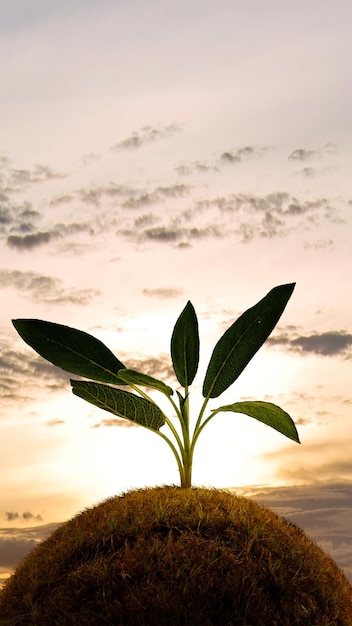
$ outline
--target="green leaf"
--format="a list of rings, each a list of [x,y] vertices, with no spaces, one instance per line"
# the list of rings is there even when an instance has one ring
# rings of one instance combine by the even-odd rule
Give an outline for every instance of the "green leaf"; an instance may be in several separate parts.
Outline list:
[[[235,381],[249,362],[265,341],[276,325],[283,312],[296,284],[292,283],[275,287],[261,300],[255,305],[243,313],[222,336],[214,348],[207,370],[203,386],[203,396],[212,398],[217,397]]]
[[[185,307],[177,320],[172,334],[171,343],[171,355],[174,369],[177,379],[183,387],[190,385],[193,381],[198,368],[199,358],[199,338],[197,317],[193,306],[189,300]]]
[[[87,333],[67,326],[35,319],[17,319],[12,321],[14,326],[24,341],[43,357],[55,365],[66,371],[91,379],[114,384],[124,384],[119,378],[119,371],[125,367],[105,345],[99,340]]]
[[[155,431],[158,431],[165,423],[164,415],[159,407],[152,402],[127,391],[115,388],[102,384],[91,382],[71,380],[72,390],[74,394],[92,404],[113,414]]]
[[[124,369],[119,371],[119,378],[125,383],[131,385],[139,385],[148,387],[159,391],[163,393],[164,395],[169,396],[173,395],[173,389],[167,385],[163,382],[148,375],[146,375],[137,371],[128,369]]]
[[[242,413],[254,418],[263,423],[273,428],[287,437],[299,443],[300,443],[299,437],[294,423],[291,417],[282,409],[276,405],[271,403],[259,401],[247,401],[243,402],[239,402],[213,410],[213,414],[221,412],[229,412]]]

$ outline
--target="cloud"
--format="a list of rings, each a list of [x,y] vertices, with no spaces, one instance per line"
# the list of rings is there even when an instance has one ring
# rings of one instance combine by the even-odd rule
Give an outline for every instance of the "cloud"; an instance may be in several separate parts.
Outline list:
[[[46,422],[46,424],[50,427],[61,425],[65,423],[65,421],[61,419],[53,419]]]
[[[310,160],[314,158],[320,154],[317,150],[295,149],[289,156],[289,160],[301,161],[305,161]]]
[[[146,144],[165,139],[180,131],[179,125],[175,124],[163,125],[157,127],[145,126],[138,130],[131,133],[132,134],[112,147],[112,150],[135,150],[140,148]]]
[[[169,354],[161,354],[156,357],[133,359],[124,356],[126,365],[128,363],[128,368],[136,370],[151,376],[160,380],[166,381],[170,380],[175,381],[175,374],[171,362]]]
[[[65,289],[62,285],[62,281],[56,278],[30,271],[25,271],[0,269],[0,286],[4,288],[14,288],[22,293],[20,294],[37,300],[39,299],[43,302],[54,304],[59,303],[67,303],[85,305],[99,295],[99,291],[92,289]]]
[[[116,234],[129,238],[139,244],[150,240],[179,247],[185,247],[203,238],[216,238],[228,236],[236,237],[244,243],[251,242],[255,237],[266,238],[282,237],[301,229],[308,230],[325,221],[339,223],[338,211],[331,205],[326,197],[309,200],[302,200],[284,191],[276,191],[263,196],[245,193],[240,193],[200,200],[194,199],[191,205],[178,211],[176,206],[168,207],[157,215],[150,213],[119,229]],[[172,186],[164,189],[159,187],[154,190],[125,201],[121,206],[138,209],[161,201],[160,190],[176,197],[188,194],[191,189],[187,186]],[[171,212],[172,218],[167,220]]]
[[[45,394],[49,393],[52,394],[68,388],[69,375],[62,370],[46,361],[32,350],[24,348],[24,350],[13,350],[12,343],[8,338],[1,338],[0,343],[0,395],[3,407],[8,404],[13,402],[18,403],[26,401],[30,398],[37,397],[39,389]]]
[[[330,483],[311,484],[297,487],[284,487],[253,490],[249,496],[263,506],[273,509],[276,513],[289,519],[295,523],[301,528],[329,554],[344,571],[346,575],[352,583],[352,540],[350,530],[352,526],[352,483]]]
[[[296,149],[290,154],[288,158],[289,160],[298,161],[302,162],[311,160],[316,158],[320,158],[326,155],[332,155],[336,154],[337,148],[337,144],[331,142],[327,142],[324,146],[313,149],[308,149],[300,148]],[[309,170],[311,168],[304,168]]]
[[[59,524],[54,523],[28,528],[6,528],[0,529],[0,562],[1,566],[5,571],[14,569],[21,560],[37,545],[58,528]],[[35,515],[35,519],[29,518],[31,521],[40,521]],[[24,521],[29,521],[29,520],[23,517]]]
[[[26,511],[21,514],[17,512],[5,512],[5,519],[8,521],[12,521],[22,519],[20,520],[27,521],[31,520],[36,521],[43,521],[43,519],[40,514],[36,515],[28,511]]]
[[[85,188],[81,188],[77,193],[77,197],[83,202],[90,205],[99,206],[103,197],[106,196],[106,197],[115,198],[127,196],[133,196],[136,192],[135,188],[129,186],[113,183],[115,182],[110,182],[110,183],[96,187]]]
[[[102,427],[114,427],[125,428],[136,427],[140,426],[136,423],[132,421],[125,418],[105,418],[107,419],[102,419],[100,422],[96,423],[89,428],[96,429]]]
[[[5,517],[7,521],[13,521],[19,518],[19,516],[18,512],[5,512]]]
[[[142,291],[143,294],[149,297],[155,297],[159,299],[171,299],[177,297],[183,293],[183,290],[179,289],[171,288],[156,288],[152,289],[144,288]]]
[[[139,209],[145,206],[154,205],[165,201],[165,199],[174,198],[183,198],[190,193],[190,189],[189,185],[179,184],[168,186],[161,186],[150,192],[142,192],[127,199],[120,205],[124,208],[133,209]]]
[[[90,232],[91,235],[94,232],[88,224],[84,223],[74,223],[62,224],[60,223],[55,225],[51,230],[42,232],[40,231],[34,233],[22,235],[9,235],[7,238],[7,242],[8,246],[21,250],[29,250],[48,243],[54,239],[66,237],[83,232]]]
[[[252,146],[244,146],[231,151],[228,150],[223,152],[211,163],[204,161],[196,160],[189,163],[182,162],[174,168],[178,175],[183,176],[187,176],[196,173],[202,173],[212,171],[219,172],[222,167],[229,165],[238,164],[251,158],[257,158],[263,156],[267,151],[272,150],[272,147],[266,146],[262,147]]]
[[[314,333],[309,335],[293,337],[286,333],[284,333],[276,337],[269,337],[266,342],[272,345],[283,346],[287,349],[303,355],[310,354],[314,354],[322,356],[349,356],[349,352],[352,345],[352,335],[342,330],[340,331],[330,331],[319,333]]]
[[[162,243],[175,243],[182,240],[182,243],[189,243],[192,241],[210,237],[221,237],[222,235],[221,230],[215,225],[209,225],[202,228],[195,227],[189,228],[185,228],[169,225],[171,226],[159,226],[145,229],[141,234],[140,238]]]
[[[30,185],[44,182],[50,180],[55,180],[65,178],[66,174],[52,170],[49,166],[41,164],[36,164],[32,170],[28,169],[8,169],[4,178],[4,188],[7,193],[16,192],[26,188]]]

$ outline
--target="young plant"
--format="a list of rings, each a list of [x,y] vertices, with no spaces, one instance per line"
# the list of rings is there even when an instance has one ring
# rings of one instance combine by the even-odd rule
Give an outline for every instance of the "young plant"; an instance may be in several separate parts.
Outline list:
[[[90,379],[90,381],[70,380],[73,393],[96,406],[151,430],[164,439],[171,449],[177,462],[182,487],[190,487],[192,483],[192,463],[195,446],[199,436],[211,419],[220,412],[243,413],[275,429],[300,444],[298,434],[291,416],[274,404],[257,400],[237,402],[206,411],[210,399],[216,398],[232,385],[273,330],[282,314],[296,284],[292,283],[275,287],[255,305],[243,313],[227,330],[216,344],[209,362],[202,389],[204,400],[194,427],[191,432],[189,398],[191,385],[196,375],[199,362],[199,339],[197,315],[189,300],[176,322],[171,336],[171,357],[176,377],[183,390],[176,390],[176,398],[172,388],[156,378],[128,368],[99,340],[85,332],[63,325],[35,319],[21,319],[13,320],[14,327],[26,343],[47,360],[66,371]],[[176,429],[172,421],[144,389],[154,390],[166,396],[180,423],[180,429]],[[169,429],[168,435],[160,430],[165,424]],[[129,386],[132,391],[119,388]]]

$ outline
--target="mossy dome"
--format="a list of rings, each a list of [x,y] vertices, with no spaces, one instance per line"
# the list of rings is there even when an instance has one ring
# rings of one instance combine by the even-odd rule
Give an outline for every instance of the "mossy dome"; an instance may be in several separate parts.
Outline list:
[[[249,499],[236,496],[226,491],[196,488],[161,487],[131,491],[109,499],[81,513],[60,527],[25,558],[0,592],[0,626],[292,626],[299,625],[322,626],[352,626],[352,588],[343,573],[329,557],[295,525]]]

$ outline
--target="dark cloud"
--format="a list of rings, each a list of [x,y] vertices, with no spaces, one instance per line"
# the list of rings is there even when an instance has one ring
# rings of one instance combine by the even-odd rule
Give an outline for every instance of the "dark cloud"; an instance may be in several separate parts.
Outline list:
[[[126,200],[122,203],[122,208],[135,209],[139,209],[145,206],[155,205],[161,201],[160,197],[157,193],[153,192],[148,192],[138,195],[140,196],[130,198]]]
[[[54,523],[28,528],[6,528],[0,529],[0,563],[2,568],[9,570],[14,569],[21,560],[37,545],[58,528],[59,524]],[[24,519],[24,521],[38,521],[40,520],[31,518],[28,520]]]
[[[231,163],[231,164],[235,163],[239,163],[241,160],[239,156],[235,154],[235,155],[230,152],[223,152],[220,157],[220,161],[224,163]]]
[[[171,225],[169,226],[159,226],[145,229],[141,234],[141,238],[147,239],[162,243],[172,243],[174,244],[180,241],[183,243],[191,243],[192,241],[210,237],[221,237],[222,235],[220,228],[214,225],[206,226],[202,228],[195,227],[191,228],[183,228]]]
[[[85,305],[97,296],[99,292],[92,289],[65,289],[62,285],[62,281],[56,278],[30,271],[26,272],[15,270],[0,269],[0,286],[4,288],[14,288],[22,293],[20,294],[38,301],[49,303],[71,303]]]
[[[29,250],[48,243],[52,240],[70,236],[82,232],[88,232],[92,235],[94,231],[87,223],[70,223],[68,224],[56,224],[51,230],[42,232],[40,231],[34,233],[22,235],[9,235],[7,238],[7,243],[9,247],[15,248],[18,250]]]
[[[4,176],[5,190],[8,193],[20,191],[33,184],[38,184],[50,180],[63,179],[67,174],[55,171],[47,165],[39,164],[34,166],[34,169],[7,169],[6,175]]]
[[[30,521],[28,520],[37,521],[43,521],[43,519],[40,514],[36,515],[28,511],[26,511],[21,514],[17,512],[5,512],[5,519],[8,521],[13,521],[17,520]]]
[[[148,226],[148,227],[153,225],[160,220],[160,219],[151,213],[140,216],[134,221],[134,228],[138,230],[143,229]]]
[[[257,158],[263,156],[267,151],[272,150],[272,147],[245,146],[229,151],[229,150],[222,152],[218,158],[211,163],[204,161],[195,160],[195,161],[188,163],[183,162],[174,168],[178,175],[185,176],[190,175],[193,173],[199,173],[213,171],[218,172],[222,166],[237,164],[252,158]]]
[[[314,158],[319,154],[317,150],[296,149],[288,156],[289,160],[304,161],[310,160]]]
[[[352,526],[352,482],[338,484],[332,483],[325,483],[294,487],[282,487],[274,489],[261,489],[251,492],[250,497],[263,506],[270,508],[280,515],[291,520],[301,528],[328,553],[344,571],[352,583],[352,540],[350,531]]]
[[[300,161],[302,162],[311,160],[316,158],[320,158],[326,155],[331,155],[336,154],[337,148],[337,144],[331,142],[327,142],[324,146],[313,149],[306,149],[302,148],[296,149],[289,155],[288,159],[295,161]],[[310,168],[304,168],[309,172]],[[301,171],[304,172],[304,170]]]
[[[165,354],[161,354],[157,357],[130,359],[126,354],[125,361],[129,368],[130,368],[164,381],[175,380],[175,375],[169,355]]]
[[[187,185],[179,184],[168,186],[161,186],[150,192],[143,192],[137,195],[131,197],[122,202],[122,208],[139,209],[145,206],[154,205],[165,201],[165,199],[174,198],[182,198],[189,194],[191,188]]]
[[[17,512],[5,512],[5,519],[8,521],[13,521],[19,518],[19,513]]]
[[[53,237],[52,233],[48,232],[36,232],[38,233],[23,235],[9,235],[7,239],[7,244],[11,247],[18,249],[31,249],[39,246],[46,243],[50,242]]]
[[[286,333],[280,335],[276,337],[269,337],[267,343],[274,345],[283,346],[288,349],[303,355],[308,354],[314,354],[324,356],[348,356],[352,345],[352,335],[344,331],[329,331],[320,333],[314,333],[310,335],[293,337]]]
[[[39,521],[43,521],[43,519],[40,514],[35,515],[28,511],[22,513],[22,516],[23,520],[28,521],[28,520]]]
[[[236,164],[254,157],[259,157],[266,153],[267,151],[273,149],[268,147],[246,146],[237,149],[233,151],[227,151],[223,152],[220,156],[220,164]]]
[[[150,289],[146,288],[142,290],[143,294],[149,297],[155,297],[159,299],[172,299],[182,294],[182,290],[173,288],[158,288]]]
[[[169,242],[175,242],[179,239],[183,237],[183,231],[177,228],[161,226],[146,229],[143,233],[146,238],[154,241],[171,243]]]
[[[229,236],[237,237],[244,243],[249,243],[255,238],[274,238],[286,236],[298,229],[310,230],[323,222],[340,223],[338,210],[330,204],[329,200],[323,197],[304,201],[284,191],[277,191],[262,196],[245,193],[240,193],[200,200],[194,199],[190,205],[177,211],[175,206],[166,208],[163,212],[159,211],[159,215],[149,213],[119,229],[116,235],[121,235],[139,243],[150,240],[179,247],[188,247],[197,240],[204,238],[215,238]],[[189,186],[172,186],[167,188],[158,187],[154,191],[136,195],[121,203],[124,208],[139,209],[162,201],[161,191],[170,196],[181,197],[190,192]],[[172,219],[168,221],[166,216],[172,212]]]
[[[143,145],[167,138],[181,130],[177,124],[171,124],[169,125],[162,125],[157,127],[145,126],[137,131],[135,131],[128,137],[113,146],[111,150],[135,150],[141,148]]]
[[[156,188],[156,193],[167,197],[168,198],[172,197],[175,198],[182,198],[189,194],[191,188],[187,185],[181,184],[176,184],[169,186],[161,186]]]
[[[45,394],[49,393],[52,394],[68,388],[69,384],[69,375],[62,370],[46,361],[32,350],[30,348],[26,349],[25,344],[23,350],[14,350],[10,341],[6,338],[1,338],[0,343],[0,398],[3,405],[15,402],[17,404],[26,401],[34,395],[37,396],[39,390],[45,390]]]
[[[132,197],[139,192],[133,187],[132,187],[111,182],[110,183],[96,187],[82,188],[77,192],[78,199],[83,202],[90,205],[99,206],[104,197],[113,198],[126,197],[124,196]]]
[[[72,201],[75,197],[75,195],[74,194],[66,193],[67,194],[63,194],[56,196],[50,200],[50,206],[54,206],[68,203]]]

